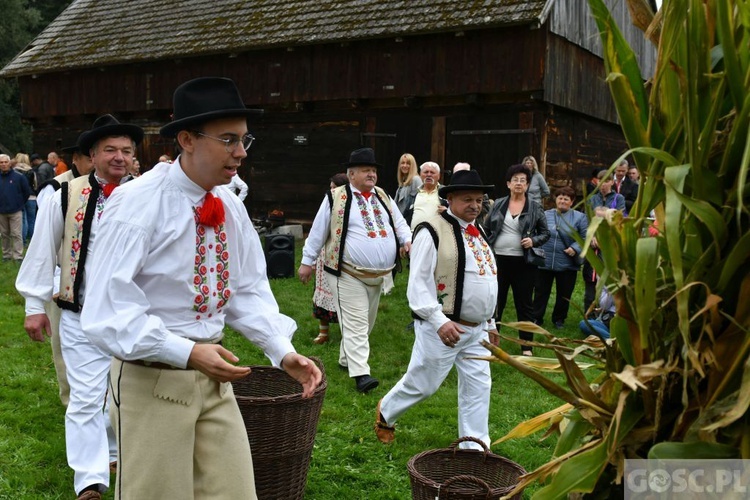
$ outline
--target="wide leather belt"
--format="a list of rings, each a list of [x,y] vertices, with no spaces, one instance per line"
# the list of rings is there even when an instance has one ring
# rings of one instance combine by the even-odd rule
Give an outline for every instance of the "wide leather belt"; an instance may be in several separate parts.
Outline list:
[[[472,322],[461,319],[460,319],[455,322],[462,325],[470,327],[476,327],[480,325],[481,323]]]
[[[386,276],[392,272],[393,266],[389,269],[383,270],[370,270],[358,269],[351,265],[346,263],[342,263],[341,267],[341,271],[354,277],[359,278],[378,278]]]

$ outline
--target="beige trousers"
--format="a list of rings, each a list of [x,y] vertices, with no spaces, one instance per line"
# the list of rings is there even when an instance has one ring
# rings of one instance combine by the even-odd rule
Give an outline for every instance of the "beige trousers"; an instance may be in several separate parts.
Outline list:
[[[61,310],[53,301],[45,303],[45,311],[50,323],[50,338],[53,358],[59,389],[59,395],[62,405],[68,407],[70,390],[67,378],[65,363],[62,354],[59,331]]]
[[[14,260],[21,260],[23,257],[23,245],[22,230],[23,212],[19,211],[11,214],[0,214],[0,231],[3,259],[8,260],[12,258]]]
[[[216,382],[196,370],[159,369],[140,366],[114,359],[110,373],[110,414],[118,441],[118,469],[115,499],[158,500],[171,499],[190,500],[256,500],[252,460],[246,431],[230,384]]]
[[[370,374],[369,360],[369,335],[375,324],[383,281],[383,277],[375,278],[357,278],[342,271],[339,277],[326,273],[330,288],[334,296],[334,300],[336,304],[342,338],[340,349],[339,365],[348,366],[348,372],[350,377]]]

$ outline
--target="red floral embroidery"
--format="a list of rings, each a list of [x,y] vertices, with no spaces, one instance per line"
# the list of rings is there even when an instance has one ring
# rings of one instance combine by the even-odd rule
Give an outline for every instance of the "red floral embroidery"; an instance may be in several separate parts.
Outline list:
[[[197,294],[195,301],[194,310],[200,313],[205,313],[211,309],[211,297],[221,296],[219,300],[214,299],[217,312],[225,305],[231,293],[229,287],[229,253],[225,243],[227,239],[223,224],[209,228],[200,224],[194,208],[194,214],[196,226],[196,251],[194,273],[194,283]],[[213,230],[213,242],[207,242],[207,235]],[[209,262],[208,258],[213,258],[215,262]],[[213,317],[210,313],[207,317]]]

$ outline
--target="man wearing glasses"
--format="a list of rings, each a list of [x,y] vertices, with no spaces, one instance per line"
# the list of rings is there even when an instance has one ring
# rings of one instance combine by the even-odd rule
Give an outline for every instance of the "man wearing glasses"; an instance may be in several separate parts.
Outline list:
[[[182,154],[171,164],[158,164],[150,173],[119,187],[105,213],[97,243],[97,254],[91,265],[91,286],[85,295],[91,306],[84,311],[83,325],[91,340],[114,356],[110,377],[112,421],[118,434],[119,461],[116,499],[175,498],[256,499],[250,446],[230,382],[248,375],[250,368],[234,365],[240,360],[220,343],[226,323],[264,350],[271,361],[302,383],[304,397],[310,397],[321,380],[321,372],[309,359],[296,353],[290,341],[297,324],[280,313],[267,279],[265,261],[259,239],[241,201],[225,187],[235,175],[253,140],[247,129],[247,119],[260,111],[246,108],[233,81],[225,78],[200,78],[183,83],[174,93],[174,120],[161,129],[161,134],[177,141]]]

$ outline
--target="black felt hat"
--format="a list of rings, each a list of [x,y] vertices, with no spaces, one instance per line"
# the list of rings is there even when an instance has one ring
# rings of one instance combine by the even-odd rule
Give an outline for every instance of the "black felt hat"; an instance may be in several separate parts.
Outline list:
[[[71,154],[79,152],[89,157],[89,150],[82,151],[80,145],[82,139],[87,132],[82,132],[79,136],[75,144],[71,145],[61,148],[61,151],[65,153]]]
[[[481,191],[488,194],[494,190],[495,185],[483,185],[482,181],[477,171],[473,170],[461,170],[453,174],[451,178],[451,184],[440,188],[438,192],[440,197],[445,198],[447,194],[458,191]]]
[[[167,137],[175,137],[179,131],[188,129],[196,125],[221,118],[259,115],[263,113],[263,109],[250,109],[246,107],[235,84],[231,79],[215,77],[202,77],[185,82],[176,89],[173,96],[173,121],[160,129],[160,135]]]
[[[372,148],[361,148],[354,151],[350,155],[349,162],[343,164],[347,168],[362,166],[374,166],[379,168],[383,166],[376,162],[374,152]]]
[[[79,137],[77,147],[83,152],[88,155],[90,150],[97,141],[104,137],[119,136],[128,136],[138,145],[142,141],[144,133],[142,128],[132,124],[120,123],[115,117],[110,114],[106,114],[97,118],[92,125],[92,129],[83,133]]]

